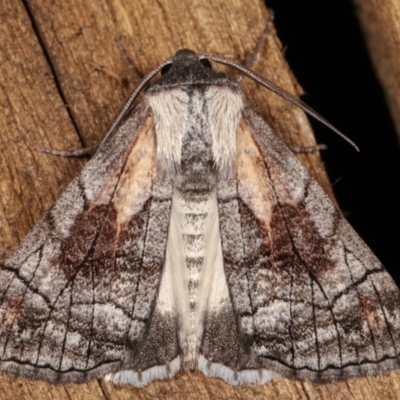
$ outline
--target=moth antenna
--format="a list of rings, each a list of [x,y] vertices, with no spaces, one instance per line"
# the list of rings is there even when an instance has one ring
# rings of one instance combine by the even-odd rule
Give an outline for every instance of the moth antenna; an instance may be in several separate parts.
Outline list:
[[[121,122],[130,108],[132,104],[147,82],[153,78],[163,67],[171,63],[171,58],[161,64],[142,79],[119,110],[115,118],[107,132],[102,142],[106,141],[109,136]]]
[[[350,139],[309,106],[301,100],[295,97],[272,82],[246,67],[233,61],[224,59],[216,56],[211,55],[199,54],[199,58],[205,58],[234,68],[243,74],[257,82],[298,107],[311,116],[322,123],[333,131],[355,148],[358,152],[360,151],[357,145]]]

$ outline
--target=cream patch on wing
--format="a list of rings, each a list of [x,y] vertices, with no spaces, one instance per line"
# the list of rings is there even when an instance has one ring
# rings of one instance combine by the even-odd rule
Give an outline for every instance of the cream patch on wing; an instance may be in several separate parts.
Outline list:
[[[152,127],[152,120],[150,117],[144,125],[127,159],[120,177],[113,199],[113,204],[117,213],[117,222],[120,227],[123,224],[131,221],[132,217],[143,209],[144,204],[151,196],[153,183],[156,177],[155,156],[155,142],[154,131]]]
[[[138,129],[138,133],[136,139],[132,144],[132,149],[128,144],[127,147],[128,149],[126,158],[117,163],[110,168],[102,163],[97,165],[97,173],[108,177],[100,187],[91,202],[88,197],[88,203],[91,209],[97,206],[105,205],[109,204],[112,199],[115,202],[116,185],[120,186],[126,172],[126,166],[131,165],[141,158],[141,153],[145,154],[151,151],[154,153],[155,145],[155,141],[148,135],[155,135],[152,131],[152,119],[149,115],[144,121],[142,126]],[[84,187],[86,196],[93,195],[93,187],[90,194],[87,192],[86,187],[90,182],[83,183],[81,183]],[[80,195],[80,190],[76,193]],[[145,164],[144,168],[148,168]]]
[[[272,213],[272,208],[276,203],[276,197],[267,171],[261,154],[253,138],[251,129],[242,118],[240,123],[237,135],[237,169],[238,191],[240,197],[252,211],[257,218],[268,226],[270,222]]]

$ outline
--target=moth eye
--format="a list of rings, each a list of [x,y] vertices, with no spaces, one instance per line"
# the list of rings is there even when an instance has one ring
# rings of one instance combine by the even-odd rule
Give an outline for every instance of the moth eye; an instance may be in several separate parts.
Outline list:
[[[168,64],[164,66],[161,70],[161,76],[166,75],[164,74],[168,73],[172,66],[172,62],[171,64]]]
[[[200,63],[205,67],[208,69],[212,69],[211,64],[208,59],[203,58],[205,59],[200,59]]]

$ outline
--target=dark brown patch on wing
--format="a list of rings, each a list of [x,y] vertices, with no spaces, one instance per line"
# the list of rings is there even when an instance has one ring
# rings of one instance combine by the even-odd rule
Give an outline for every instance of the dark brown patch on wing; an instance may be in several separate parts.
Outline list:
[[[320,274],[331,270],[335,267],[335,263],[330,259],[325,252],[325,247],[326,243],[317,230],[314,223],[307,214],[301,204],[296,206],[291,204],[286,203],[274,205],[272,209],[272,216],[270,224],[270,234],[272,238],[272,250],[273,264],[278,268],[291,267],[295,259],[296,270],[298,268],[306,269],[316,277]],[[299,272],[294,269],[294,273]]]
[[[61,244],[60,259],[58,260],[54,260],[54,264],[58,266],[64,273],[67,280],[68,280],[77,272],[77,268],[79,268],[88,256],[89,252],[92,248],[101,228],[109,206],[107,205],[101,205],[91,208],[87,207],[77,219],[71,228],[71,232],[68,238]]]
[[[149,211],[151,200],[148,200],[141,211],[137,214],[133,216],[131,220],[122,226],[117,226],[117,213],[115,208],[111,202],[109,205],[100,205],[84,211],[82,215],[78,217],[71,229],[71,234],[61,245],[61,256],[59,261],[55,262],[64,273],[68,280],[72,278],[83,265],[94,267],[98,272],[102,269],[108,273],[114,273],[118,272],[119,266],[130,262],[140,262],[142,255],[144,244],[144,238],[147,221],[149,217]]]

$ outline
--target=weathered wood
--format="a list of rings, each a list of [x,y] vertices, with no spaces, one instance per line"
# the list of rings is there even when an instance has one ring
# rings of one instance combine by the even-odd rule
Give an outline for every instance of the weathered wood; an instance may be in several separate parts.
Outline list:
[[[358,16],[365,35],[367,45],[378,77],[380,81],[399,137],[400,137],[400,0],[387,0],[383,1],[375,0],[354,0]]]
[[[120,53],[115,41],[118,36],[138,72],[143,75],[184,46],[200,52],[216,53],[241,61],[253,49],[267,22],[267,11],[261,1],[251,2],[232,0],[221,2],[166,0],[151,2],[144,0],[93,0],[86,2],[75,0],[38,0],[14,1],[0,0],[0,119],[2,128],[0,162],[0,255],[3,259],[35,224],[84,165],[85,160],[59,158],[40,153],[38,147],[73,149],[100,141],[109,123],[138,80]],[[241,387],[233,387],[218,379],[208,379],[199,373],[180,373],[175,379],[155,382],[142,389],[113,385],[102,380],[83,385],[54,386],[43,382],[11,377],[5,374],[0,377],[0,399],[51,399],[206,399],[343,399],[396,398],[400,392],[400,373],[325,385],[277,379],[264,386],[249,385]],[[248,99],[281,135],[288,144],[311,145],[314,141],[308,121],[301,111],[245,78],[242,84]],[[292,75],[282,56],[280,43],[273,29],[254,69],[294,94],[300,95],[302,91]],[[329,194],[330,187],[318,154],[310,154],[300,157]]]

